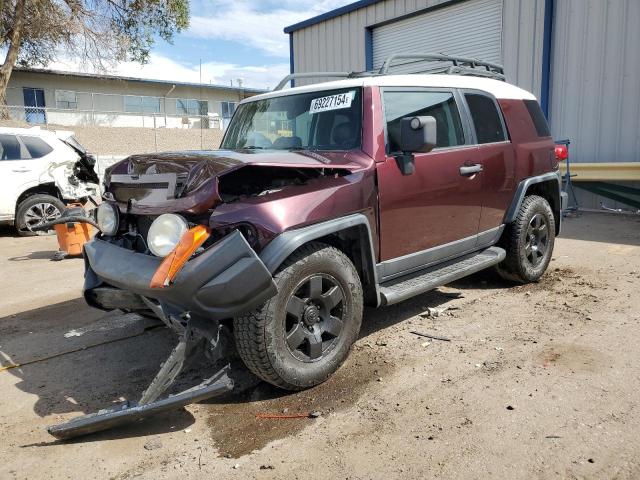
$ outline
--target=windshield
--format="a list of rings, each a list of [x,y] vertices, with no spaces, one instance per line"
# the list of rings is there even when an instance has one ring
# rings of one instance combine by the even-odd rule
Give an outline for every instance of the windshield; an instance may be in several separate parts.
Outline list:
[[[293,150],[299,149],[320,150],[345,150],[359,148],[361,144],[361,92],[359,88],[352,88],[308,93],[270,98],[251,102],[240,105],[234,115],[222,144],[222,149],[270,149]]]

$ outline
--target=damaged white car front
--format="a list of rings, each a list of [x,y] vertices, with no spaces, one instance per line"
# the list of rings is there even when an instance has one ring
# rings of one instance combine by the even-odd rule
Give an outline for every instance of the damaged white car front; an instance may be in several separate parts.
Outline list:
[[[99,177],[96,173],[96,159],[81,146],[71,132],[63,131],[52,132],[36,128],[27,129],[19,128],[0,128],[0,223],[15,224],[19,234],[24,236],[38,234],[36,227],[59,217],[68,203],[77,202],[85,204],[91,199],[99,201],[101,194]]]

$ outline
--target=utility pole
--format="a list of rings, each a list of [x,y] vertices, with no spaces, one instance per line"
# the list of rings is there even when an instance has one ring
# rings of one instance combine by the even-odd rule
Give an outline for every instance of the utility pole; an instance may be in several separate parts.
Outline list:
[[[198,107],[198,112],[200,115],[200,119],[201,141],[201,150],[203,150],[203,139],[204,121],[204,117],[202,114],[201,105],[202,107],[202,62],[200,58],[199,63],[199,83],[200,97]]]

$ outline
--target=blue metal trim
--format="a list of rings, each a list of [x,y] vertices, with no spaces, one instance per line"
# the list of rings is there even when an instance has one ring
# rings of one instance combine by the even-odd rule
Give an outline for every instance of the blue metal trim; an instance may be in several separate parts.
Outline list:
[[[545,0],[544,24],[543,37],[542,70],[541,89],[541,95],[540,102],[542,110],[546,118],[549,119],[549,103],[551,64],[551,57],[552,35],[553,28],[554,0]]]
[[[367,27],[365,30],[365,70],[369,71],[373,70],[373,48],[372,29]]]
[[[290,65],[290,72],[291,74],[295,73],[294,55],[293,34],[294,33],[289,33],[289,43]],[[295,87],[295,81],[293,78],[291,81],[291,88]]]
[[[361,0],[325,13],[298,23],[285,27],[284,33],[290,33],[316,24],[342,15],[379,2],[384,0]]]

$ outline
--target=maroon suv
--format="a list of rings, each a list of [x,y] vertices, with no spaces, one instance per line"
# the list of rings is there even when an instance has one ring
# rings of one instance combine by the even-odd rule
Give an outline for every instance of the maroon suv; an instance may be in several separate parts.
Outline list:
[[[194,344],[204,342],[209,350],[219,352],[221,332],[229,332],[244,363],[255,375],[279,387],[296,391],[325,381],[344,361],[360,329],[364,304],[378,307],[393,304],[491,266],[507,279],[523,282],[537,281],[547,268],[560,227],[562,199],[558,167],[547,123],[534,95],[502,81],[470,75],[426,75],[371,75],[277,91],[247,99],[238,106],[219,151],[192,151],[130,156],[107,172],[105,201],[96,214],[101,233],[85,247],[86,269],[85,298],[93,307],[153,313],[180,335],[180,345],[158,375],[136,408],[153,403],[174,378]]]

